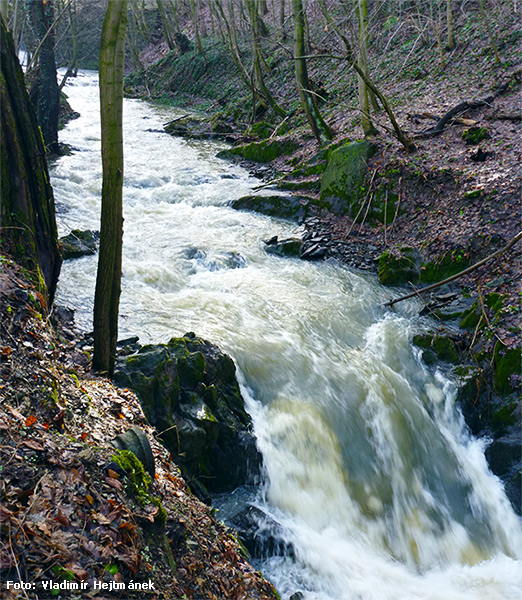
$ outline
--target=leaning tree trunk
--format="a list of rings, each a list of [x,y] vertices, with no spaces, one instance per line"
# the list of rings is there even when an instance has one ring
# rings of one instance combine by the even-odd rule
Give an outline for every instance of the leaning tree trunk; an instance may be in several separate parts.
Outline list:
[[[302,106],[314,134],[317,139],[320,143],[324,143],[332,139],[333,135],[331,130],[322,117],[319,111],[313,94],[311,93],[307,70],[305,55],[305,39],[304,32],[305,26],[302,0],[292,0],[292,11],[294,22],[294,38],[296,78]]]
[[[123,225],[122,194],[123,180],[123,143],[122,120],[124,59],[124,48],[127,19],[127,0],[108,2],[102,31],[99,66],[101,122],[102,162],[103,175],[100,244],[94,307],[94,342],[93,369],[113,375],[117,340],[119,301],[121,289],[121,268]]]
[[[20,263],[37,274],[37,281],[48,305],[52,304],[62,260],[57,235],[54,200],[45,157],[45,151],[34,110],[27,92],[23,73],[16,54],[12,36],[7,31],[4,21],[0,18],[1,106],[1,187],[0,236],[2,251],[10,254]]]
[[[45,2],[41,0],[26,1],[26,5],[32,30],[39,47],[38,58],[38,66],[35,80],[31,86],[31,96],[37,112],[38,119],[47,149],[51,153],[59,153],[58,136],[58,127],[60,107],[60,93],[57,80],[55,56],[55,42],[54,11],[53,2],[49,0]]]

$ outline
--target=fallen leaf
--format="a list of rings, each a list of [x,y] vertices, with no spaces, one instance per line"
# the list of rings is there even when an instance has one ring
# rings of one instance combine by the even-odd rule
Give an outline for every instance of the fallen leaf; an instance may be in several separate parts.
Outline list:
[[[123,489],[121,482],[116,479],[114,479],[110,477],[105,477],[105,482],[112,487],[116,489],[121,490]]]
[[[34,440],[25,440],[21,442],[21,445],[29,448],[36,451],[44,451],[44,447],[38,442]]]
[[[92,506],[94,502],[94,498],[89,494],[86,494],[85,497],[88,502],[89,502]]]

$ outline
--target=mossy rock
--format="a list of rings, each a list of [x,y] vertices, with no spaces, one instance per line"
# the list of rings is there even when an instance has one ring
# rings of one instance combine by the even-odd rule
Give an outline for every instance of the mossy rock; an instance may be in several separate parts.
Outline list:
[[[289,155],[293,153],[298,149],[299,145],[295,139],[289,138],[268,140],[260,142],[252,142],[248,144],[238,146],[219,152],[217,156],[220,158],[229,158],[238,156],[254,162],[265,163],[269,162],[283,155]]]
[[[299,181],[284,181],[278,184],[279,188],[286,191],[298,191],[317,192],[320,190],[321,184],[320,180],[316,179],[306,179]]]
[[[465,142],[470,145],[477,145],[482,141],[491,137],[489,132],[486,128],[482,127],[471,127],[464,130],[462,134],[462,137]]]
[[[441,281],[462,271],[471,264],[469,257],[467,257],[462,249],[457,249],[451,253],[446,253],[436,260],[426,262],[422,264],[420,278],[423,283],[435,283]]]
[[[376,152],[376,145],[364,140],[346,144],[332,151],[328,163],[321,180],[320,196],[321,204],[331,212],[338,214],[355,216],[360,206],[360,201],[366,196],[365,183],[368,159]]]
[[[190,333],[180,338],[172,338],[168,344],[150,345],[142,347],[137,354],[118,359],[114,377],[117,383],[135,390],[149,421],[162,433],[162,439],[183,471],[194,491],[203,498],[207,498],[208,492],[220,492],[229,491],[248,482],[259,473],[261,458],[256,446],[250,417],[246,411],[237,380],[234,362],[214,345]]]
[[[378,270],[378,275],[380,283],[387,286],[407,284],[408,282],[415,283],[419,282],[421,263],[420,253],[415,248],[404,247],[400,249],[399,257],[387,250],[379,257]]]
[[[72,231],[67,235],[59,239],[59,241],[62,245],[62,255],[64,260],[78,258],[87,255],[92,255],[96,253],[98,248],[100,236],[99,231],[91,230],[82,231],[77,229]]]
[[[255,195],[245,196],[231,202],[230,206],[237,210],[244,210],[257,212],[274,217],[289,219],[301,222],[306,218],[310,206],[314,201],[308,197],[300,196],[289,196],[273,195],[269,196]]]
[[[494,354],[494,384],[497,392],[506,394],[512,392],[511,376],[520,374],[522,370],[521,365],[521,351],[520,347],[511,349],[507,349],[501,344],[497,344]]]
[[[461,315],[460,327],[464,329],[475,329],[479,323],[482,313],[482,307],[478,298],[476,298],[473,303],[472,306]],[[497,293],[492,293],[484,296],[484,305],[488,308],[492,310],[495,315],[502,307],[504,299],[503,296]],[[485,319],[483,319],[482,327],[485,327],[487,323]]]
[[[279,240],[276,238],[265,243],[265,249],[267,253],[284,257],[299,257],[303,248],[303,241],[299,238],[290,238]]]
[[[433,364],[438,360],[451,363],[458,363],[459,356],[455,342],[449,336],[435,333],[426,333],[424,334],[418,334],[414,336],[412,342],[417,346],[424,350],[423,357],[428,364]]]
[[[270,137],[273,132],[275,128],[275,126],[263,121],[252,124],[246,131],[245,135],[255,138],[259,140],[264,140]]]

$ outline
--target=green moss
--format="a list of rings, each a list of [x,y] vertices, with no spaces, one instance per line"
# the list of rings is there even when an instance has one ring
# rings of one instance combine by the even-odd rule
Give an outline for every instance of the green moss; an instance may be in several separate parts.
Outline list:
[[[516,412],[518,407],[516,402],[510,402],[512,403],[507,403],[494,413],[492,417],[492,422],[496,427],[505,426],[510,426],[515,425],[517,421],[517,417]]]
[[[462,138],[467,144],[474,145],[478,144],[485,139],[489,138],[490,135],[487,129],[483,127],[472,127],[465,130],[462,134]]]
[[[297,141],[293,139],[272,140],[267,140],[260,142],[252,142],[249,144],[237,146],[219,153],[217,157],[228,158],[235,156],[240,156],[247,160],[255,162],[265,163],[270,162],[282,155],[290,155],[298,149],[299,145]]]
[[[478,299],[473,303],[470,309],[463,314],[462,319],[460,323],[460,327],[464,329],[474,329],[477,325],[480,319],[481,313],[480,307]]]
[[[250,136],[260,140],[264,140],[270,137],[276,127],[266,122],[262,121],[252,124],[247,130],[245,135]]]
[[[458,363],[459,357],[455,343],[451,338],[445,335],[428,333],[426,334],[418,334],[413,337],[413,343],[419,347],[430,351],[434,355],[425,354],[424,358],[429,365],[436,361],[434,359],[452,363]]]
[[[365,184],[367,169],[367,161],[375,153],[376,147],[368,141],[351,142],[332,151],[325,171],[321,180],[320,200],[323,206],[334,213],[355,216],[360,207],[360,203],[366,195]]]
[[[458,249],[451,253],[446,253],[437,260],[427,262],[422,265],[420,280],[425,283],[434,283],[445,279],[462,271],[470,265],[470,260],[465,255],[463,250]]]
[[[495,349],[494,356],[494,365],[495,369],[494,378],[494,385],[496,390],[501,393],[508,393],[512,391],[511,380],[511,375],[519,375],[521,372],[521,348],[507,349],[502,345],[498,344]]]
[[[417,283],[420,275],[420,255],[416,249],[407,247],[403,247],[400,251],[400,255],[396,256],[387,250],[379,257],[378,274],[380,283],[384,285],[401,285],[410,282]]]
[[[148,496],[148,492],[151,482],[151,477],[145,471],[141,462],[132,451],[125,450],[119,450],[112,458],[114,462],[120,466],[125,472],[128,491],[134,496],[138,498],[144,495]]]

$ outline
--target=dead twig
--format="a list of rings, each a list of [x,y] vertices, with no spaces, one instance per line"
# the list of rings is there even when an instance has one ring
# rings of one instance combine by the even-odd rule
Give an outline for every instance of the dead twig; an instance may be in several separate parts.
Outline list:
[[[491,260],[500,256],[506,252],[519,241],[522,239],[522,230],[505,246],[492,254],[460,272],[437,283],[428,286],[417,291],[395,299],[393,299],[385,303],[384,306],[390,306],[390,307],[399,302],[413,297],[417,295],[417,293],[424,293],[440,287],[463,276],[468,274],[487,263]]]

